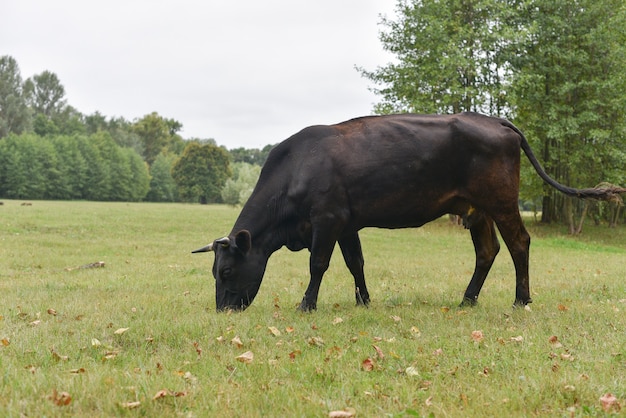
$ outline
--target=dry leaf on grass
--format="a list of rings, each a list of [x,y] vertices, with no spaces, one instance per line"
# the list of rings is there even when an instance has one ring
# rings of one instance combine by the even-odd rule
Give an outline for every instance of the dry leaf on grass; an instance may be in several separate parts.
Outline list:
[[[324,344],[324,342],[322,338],[318,337],[310,337],[308,340],[308,344],[312,346],[323,346]]]
[[[613,411],[617,412],[621,410],[621,405],[618,400],[614,395],[610,393],[606,393],[599,399],[601,403],[603,409],[606,413]]]
[[[362,364],[362,368],[364,371],[368,371],[368,372],[373,370],[375,366],[375,364],[374,360],[368,357],[368,358],[363,361]]]
[[[125,332],[129,330],[129,328],[121,328],[117,329],[114,333],[116,335],[121,335],[125,333]]]
[[[243,344],[239,336],[235,336],[231,341],[231,344],[237,346],[235,347],[239,348],[243,347]]]
[[[120,404],[121,407],[125,409],[133,409],[138,408],[141,404],[141,402],[137,401],[133,401],[135,402],[125,402]]]
[[[481,342],[484,338],[483,332],[480,330],[476,330],[471,333],[471,337],[474,342]]]
[[[347,408],[343,410],[333,411],[332,410],[329,414],[329,418],[351,418],[356,416],[356,410],[353,408]]]
[[[254,354],[250,351],[248,351],[235,358],[242,363],[251,364],[254,358]]]
[[[411,367],[407,367],[405,370],[406,375],[411,376],[419,376],[419,372],[416,367],[410,366]]]
[[[383,360],[385,356],[381,349],[377,346],[376,345],[372,345],[372,346],[375,350],[377,354],[378,358],[378,359]]]
[[[269,326],[268,329],[272,335],[277,336],[275,337],[281,336],[281,332],[277,328],[273,326]]]
[[[66,361],[70,358],[68,356],[60,355],[60,354],[56,352],[54,348],[51,348],[51,353],[54,360],[59,361]]]
[[[53,393],[49,397],[49,398],[55,405],[60,406],[66,406],[70,404],[72,399],[69,393],[67,392],[59,392],[58,393],[56,389],[53,389]]]

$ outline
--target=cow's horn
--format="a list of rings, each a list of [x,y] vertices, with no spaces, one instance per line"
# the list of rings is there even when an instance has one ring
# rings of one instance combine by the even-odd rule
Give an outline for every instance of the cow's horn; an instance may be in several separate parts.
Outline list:
[[[230,238],[227,236],[226,236],[215,241],[216,244],[219,244],[223,246],[223,247],[227,247],[230,246]]]
[[[198,253],[209,252],[213,251],[213,243],[203,247],[192,251],[192,253]]]

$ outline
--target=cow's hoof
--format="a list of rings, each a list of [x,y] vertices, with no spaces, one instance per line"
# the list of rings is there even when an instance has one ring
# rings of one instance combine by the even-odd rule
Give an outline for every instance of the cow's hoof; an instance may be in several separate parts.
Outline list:
[[[531,298],[529,298],[525,300],[520,299],[516,299],[513,306],[516,307],[524,307],[533,302]]]
[[[464,297],[462,301],[459,306],[459,307],[463,308],[464,307],[473,307],[477,305],[478,304],[477,299],[478,298],[472,298]]]
[[[316,304],[317,303],[307,303],[306,300],[303,299],[298,308],[299,311],[304,312],[311,312],[317,309]]]
[[[361,306],[368,307],[370,303],[370,299],[368,295],[364,297],[358,293],[356,293],[356,304],[357,306]]]
[[[518,300],[516,299],[513,305],[513,308],[522,308],[528,310],[530,310],[529,304],[532,303],[532,299],[530,298],[526,299],[528,300]]]

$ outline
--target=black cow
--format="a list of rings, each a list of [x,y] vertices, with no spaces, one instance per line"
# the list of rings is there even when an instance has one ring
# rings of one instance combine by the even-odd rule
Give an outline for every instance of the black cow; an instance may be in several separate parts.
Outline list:
[[[475,270],[463,298],[463,304],[474,305],[499,249],[494,222],[511,254],[516,270],[515,306],[531,303],[528,271],[530,238],[520,217],[518,199],[521,148],[544,181],[564,194],[584,198],[607,199],[626,189],[576,189],[563,186],[549,177],[535,158],[524,135],[509,121],[473,113],[455,115],[418,115],[410,114],[363,117],[335,125],[308,127],[276,146],[269,155],[253,193],[243,208],[230,234],[194,252],[216,252],[212,271],[215,278],[217,310],[231,309],[242,310],[251,304],[259,289],[269,256],[284,245],[294,252],[306,248],[310,251],[310,282],[300,305],[302,311],[315,310],[322,277],[328,267],[334,247],[338,241],[347,266],[354,277],[357,303],[366,305],[370,302],[363,271],[364,263],[358,231],[366,227],[395,228],[418,227],[447,214],[459,214],[470,231],[476,254]]]

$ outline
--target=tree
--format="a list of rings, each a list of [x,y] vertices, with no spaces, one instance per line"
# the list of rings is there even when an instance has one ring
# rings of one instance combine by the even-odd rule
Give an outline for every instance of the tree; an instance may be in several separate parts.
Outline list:
[[[176,183],[171,175],[172,167],[177,157],[175,154],[167,154],[162,152],[157,157],[150,168],[150,173],[151,177],[150,184],[150,189],[145,200],[159,202],[171,202],[176,201],[177,196],[176,191]]]
[[[122,117],[114,117],[110,119],[96,111],[94,114],[85,116],[84,121],[86,132],[89,134],[94,134],[100,132],[108,132],[112,138],[120,147],[131,148],[136,151],[139,155],[143,156],[145,151],[143,142],[137,133],[134,132],[134,125]]]
[[[61,112],[66,105],[65,94],[65,90],[56,74],[49,71],[45,71],[26,80],[24,84],[24,89],[28,104],[35,114],[42,114],[49,118]]]
[[[234,163],[242,162],[244,163],[262,166],[265,162],[270,152],[273,147],[272,145],[268,145],[261,149],[248,149],[241,147],[229,150],[230,155],[231,154]]]
[[[30,129],[30,114],[23,91],[23,84],[18,64],[15,59],[9,56],[2,56],[0,59],[0,139],[11,133],[19,134]]]
[[[19,136],[10,135],[0,142],[0,196],[15,199],[49,199],[54,197],[55,189],[58,185],[60,176],[57,167],[57,154],[51,143],[44,141],[32,134],[23,134]]]
[[[384,48],[396,55],[396,61],[373,71],[359,69],[362,75],[383,88],[374,89],[383,99],[375,108],[376,113],[408,112],[429,113],[447,113],[472,110],[501,115],[508,110],[506,99],[506,77],[509,72],[508,63],[501,58],[513,35],[508,25],[502,23],[498,18],[504,8],[503,2],[496,0],[397,0],[397,20],[383,19],[381,24],[388,30],[381,32],[380,39]]]
[[[134,123],[132,131],[138,135],[143,146],[143,158],[150,166],[159,154],[171,145],[176,146],[183,139],[176,133],[182,129],[182,124],[172,119],[166,119],[153,112]]]
[[[221,192],[221,196],[224,203],[232,205],[244,204],[251,195],[260,175],[261,170],[261,166],[243,162],[233,163],[233,177],[227,180],[224,187]]]
[[[183,200],[191,202],[195,201],[204,204],[211,202],[218,202],[220,198],[220,193],[226,181],[233,174],[229,165],[229,156],[226,150],[211,144],[201,144],[197,142],[190,142],[186,147],[182,155],[174,164],[172,168],[172,175],[177,185],[180,196]]]
[[[554,178],[563,183],[576,187],[595,185],[604,181],[623,185],[626,176],[621,168],[625,166],[626,102],[626,80],[622,74],[626,63],[626,11],[621,0],[535,0],[529,3],[519,2],[520,15],[526,22],[526,36],[517,49],[521,52],[511,61],[515,69],[513,81],[514,101],[518,120],[534,148],[540,151],[545,169]],[[571,232],[575,230],[574,212],[578,209],[582,213],[582,205],[562,196],[549,187],[538,186],[535,182],[534,189],[543,188],[542,221],[564,220],[569,223]]]
[[[65,90],[56,74],[49,71],[45,71],[40,74],[34,76],[28,79],[24,82],[24,92],[27,103],[34,117],[33,126],[34,130],[39,136],[64,135],[68,135],[86,132],[83,115],[74,108],[68,105],[65,98]]]

